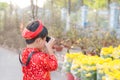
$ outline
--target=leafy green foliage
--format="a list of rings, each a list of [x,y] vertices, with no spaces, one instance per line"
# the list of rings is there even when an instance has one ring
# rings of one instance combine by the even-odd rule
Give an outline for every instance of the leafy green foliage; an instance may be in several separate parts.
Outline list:
[[[118,2],[119,4],[120,0],[82,0],[82,1],[79,0],[71,0],[71,9],[73,11],[77,10],[79,7],[77,8],[77,6],[81,6],[81,4],[86,5],[89,7],[93,9],[101,9],[101,8],[106,8],[111,2]],[[54,6],[62,8],[65,7],[68,8],[68,2],[69,0],[49,0],[46,2],[49,3],[52,2],[54,4]],[[82,2],[82,3],[79,3]],[[76,8],[77,8],[77,9]]]
[[[70,0],[47,0],[46,6],[49,8],[51,6],[47,6],[49,5],[54,6],[54,8],[58,7],[59,8],[68,8],[68,3],[69,5],[68,1]],[[77,3],[78,5],[78,0],[71,0],[70,4],[71,2],[71,10],[74,11],[76,7]]]
[[[84,3],[86,5],[90,7],[91,8],[97,9],[101,8],[105,8],[107,4],[107,0],[85,0]]]
[[[9,4],[5,2],[0,2],[0,10],[3,10],[9,7]]]
[[[68,5],[68,1],[70,0],[52,0],[55,4],[61,7],[69,6]],[[76,4],[78,0],[71,0],[71,5],[72,5]]]

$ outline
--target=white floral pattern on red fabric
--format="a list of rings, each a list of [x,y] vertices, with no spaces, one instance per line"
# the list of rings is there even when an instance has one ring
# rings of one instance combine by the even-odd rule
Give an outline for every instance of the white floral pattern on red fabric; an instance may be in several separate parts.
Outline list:
[[[51,80],[50,77],[50,71],[56,70],[58,66],[56,57],[54,55],[50,55],[42,52],[40,51],[36,48],[27,48],[25,49],[24,50],[22,56],[22,61],[24,64],[27,60],[28,56],[30,53],[30,52],[34,51],[36,53],[33,54],[29,63],[28,66],[23,66],[22,68],[23,76],[23,80]]]

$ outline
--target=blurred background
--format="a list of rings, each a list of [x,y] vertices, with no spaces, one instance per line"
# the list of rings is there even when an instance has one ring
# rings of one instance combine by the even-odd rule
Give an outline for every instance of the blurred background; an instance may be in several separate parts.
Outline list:
[[[18,50],[20,50],[26,46],[25,42],[21,35],[21,33],[24,27],[31,21],[38,19],[40,19],[48,29],[49,33],[49,36],[52,36],[56,38],[56,44],[52,47],[57,50],[55,51],[58,61],[59,67],[57,71],[52,73],[52,80],[65,80],[66,78],[65,72],[62,72],[62,68],[65,54],[71,52],[75,53],[76,52],[81,52],[85,54],[92,55],[100,55],[100,53],[103,47],[108,47],[110,46],[114,47],[119,46],[120,42],[120,0],[0,0],[0,54],[0,80],[21,80],[22,78],[21,67],[18,58]],[[105,50],[107,53],[111,52],[111,47],[110,48],[107,52],[106,48]]]
[[[21,33],[23,29],[29,22],[33,20],[40,19],[48,29],[49,31],[49,36],[54,36],[57,40],[56,47],[61,45],[69,49],[72,48],[79,48],[84,52],[96,52],[94,53],[100,52],[101,47],[110,46],[110,45],[117,46],[120,42],[120,37],[119,32],[120,34],[119,18],[120,0],[0,0],[0,45],[4,47],[8,47],[9,48],[18,50],[19,49],[25,47],[25,43],[23,38],[21,37]]]

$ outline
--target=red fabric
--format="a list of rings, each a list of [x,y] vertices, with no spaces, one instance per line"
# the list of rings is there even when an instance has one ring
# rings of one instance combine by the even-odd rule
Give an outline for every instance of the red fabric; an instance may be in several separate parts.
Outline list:
[[[29,64],[27,65],[29,66],[23,66],[22,68],[23,76],[23,80],[51,80],[50,77],[50,71],[56,70],[58,66],[57,61],[54,55],[50,55],[42,52],[40,51],[36,48],[28,48],[24,49],[22,56],[22,62],[25,63],[27,59],[29,54],[30,54],[30,52],[34,51],[35,52],[32,56]]]
[[[43,27],[43,25],[41,21],[39,20],[38,20],[40,25],[39,25],[38,29],[34,32],[31,31],[26,28],[23,30],[22,35],[25,39],[31,39],[35,37],[42,31]]]

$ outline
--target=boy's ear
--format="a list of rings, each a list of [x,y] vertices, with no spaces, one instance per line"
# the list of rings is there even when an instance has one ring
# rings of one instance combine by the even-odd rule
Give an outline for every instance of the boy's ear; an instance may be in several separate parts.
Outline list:
[[[41,40],[41,38],[38,38],[34,41],[36,42],[40,42]]]

